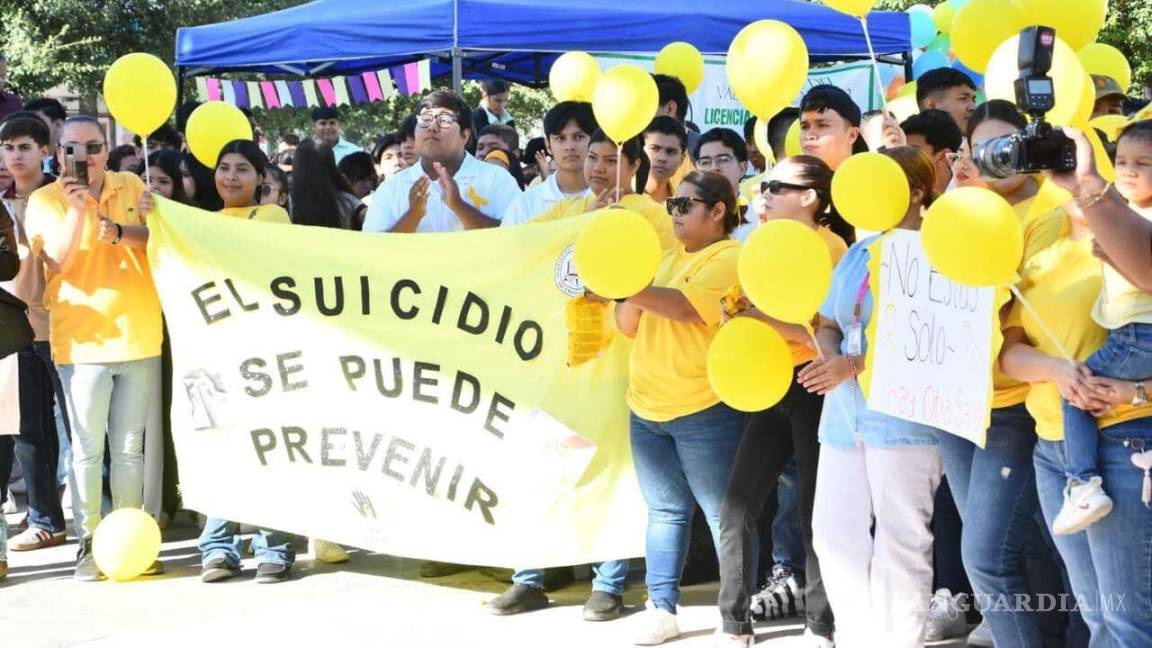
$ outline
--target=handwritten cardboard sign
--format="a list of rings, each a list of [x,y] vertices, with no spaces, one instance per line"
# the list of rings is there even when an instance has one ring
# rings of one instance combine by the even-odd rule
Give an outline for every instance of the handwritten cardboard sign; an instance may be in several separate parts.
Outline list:
[[[897,229],[882,238],[880,276],[872,279],[878,281],[879,299],[874,312],[876,326],[871,348],[873,371],[869,396],[869,409],[927,425],[961,436],[983,447],[991,398],[992,328],[994,324],[994,288],[972,288],[951,281],[931,267],[918,232]]]

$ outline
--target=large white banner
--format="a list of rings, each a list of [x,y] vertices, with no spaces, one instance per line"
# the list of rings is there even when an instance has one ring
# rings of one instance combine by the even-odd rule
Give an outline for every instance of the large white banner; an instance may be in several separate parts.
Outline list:
[[[689,96],[691,107],[688,118],[704,132],[717,127],[726,127],[741,132],[745,122],[754,115],[743,107],[734,95],[728,82],[725,69],[725,56],[705,56],[705,74],[699,88]],[[804,89],[794,100],[792,105],[797,106],[804,92],[814,85],[831,84],[843,88],[864,111],[879,109],[881,104],[871,62],[862,61],[847,64],[811,69]],[[603,70],[622,64],[633,64],[652,72],[655,68],[655,55],[595,54]]]
[[[869,408],[899,418],[929,425],[968,439],[983,447],[991,398],[991,375],[995,290],[991,288],[974,288],[955,283],[931,267],[918,232],[896,229],[881,238],[880,274],[872,278],[880,294],[874,308],[875,331],[868,353],[872,355],[872,372],[869,395]]]

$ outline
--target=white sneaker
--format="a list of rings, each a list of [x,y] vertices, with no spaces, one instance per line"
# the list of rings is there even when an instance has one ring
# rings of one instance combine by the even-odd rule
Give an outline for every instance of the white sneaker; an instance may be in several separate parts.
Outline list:
[[[680,635],[676,616],[666,610],[655,607],[651,601],[646,601],[645,610],[636,616],[633,643],[637,645],[648,646],[661,644]]]
[[[1086,482],[1070,480],[1064,491],[1064,502],[1060,511],[1053,523],[1052,529],[1053,535],[1070,535],[1084,530],[1111,512],[1113,505],[1111,498],[1102,490],[1102,477],[1094,476]]]
[[[985,619],[967,636],[967,646],[975,648],[994,648],[995,645],[992,633],[986,619]]]
[[[18,512],[17,506],[13,497],[8,497],[0,508],[0,512],[4,514],[14,514]]]
[[[816,648],[834,648],[834,642],[832,639],[816,634],[807,627],[804,634],[804,645]]]
[[[312,539],[312,546],[314,559],[324,563],[333,564],[343,563],[349,561],[349,557],[346,551],[339,544],[319,539]]]
[[[925,641],[930,642],[960,637],[965,635],[967,628],[965,614],[959,604],[963,594],[953,595],[949,589],[943,587],[935,593],[930,603],[927,620]]]
[[[735,635],[722,632],[718,629],[713,638],[713,648],[752,648],[755,642],[754,635]]]

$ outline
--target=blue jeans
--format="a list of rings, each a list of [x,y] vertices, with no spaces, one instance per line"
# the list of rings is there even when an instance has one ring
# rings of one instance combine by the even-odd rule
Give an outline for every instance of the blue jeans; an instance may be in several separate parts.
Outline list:
[[[1093,374],[1123,380],[1137,381],[1152,377],[1152,324],[1132,323],[1111,331],[1102,347],[1089,357],[1085,364],[1092,370]],[[1063,406],[1066,451],[1069,466],[1067,478],[1084,482],[1100,474],[1097,467],[1098,451],[1098,432],[1097,419],[1091,414],[1075,407],[1064,401]]]
[[[1152,510],[1142,502],[1143,472],[1131,462],[1135,450],[1152,450],[1152,418],[1144,418],[1101,429],[1099,467],[1113,499],[1114,507],[1110,514],[1090,527],[1086,533],[1101,592],[1105,624],[1120,646],[1152,646]]]
[[[721,403],[702,411],[665,422],[648,421],[632,413],[630,419],[631,447],[640,488],[647,504],[648,518],[646,537],[646,582],[650,599],[653,604],[674,614],[680,597],[679,584],[688,550],[691,523],[697,503],[704,512],[716,547],[720,547],[719,534],[720,511],[733,462],[747,416]]]
[[[1090,547],[1087,532],[1052,537],[1066,567],[1069,580],[1082,619],[1090,632],[1090,648],[1128,648],[1128,644],[1119,644],[1105,620],[1101,604],[1101,588]],[[1062,507],[1067,468],[1064,442],[1038,439],[1033,454],[1037,491],[1046,525],[1050,526]]]
[[[594,576],[592,590],[604,592],[618,596],[622,596],[626,585],[629,565],[628,560],[613,560],[593,565]],[[514,571],[512,578],[514,584],[543,589],[545,569],[523,569]]]
[[[58,366],[65,392],[73,437],[73,469],[75,484],[73,491],[73,510],[77,535],[82,539],[90,538],[100,521],[104,462],[104,448],[106,438],[110,452],[110,484],[114,508],[141,508],[143,499],[143,434],[153,387],[160,368],[160,357],[133,361],[102,364],[62,364]]]
[[[239,567],[241,560],[240,549],[241,539],[238,533],[238,524],[218,518],[209,518],[198,540],[198,548],[202,555],[202,562],[206,563],[216,558],[223,558],[231,567]],[[291,567],[294,563],[295,552],[292,546],[292,535],[281,532],[261,529],[252,539],[252,546],[258,563],[274,563]]]
[[[774,565],[785,565],[795,573],[803,575],[805,563],[805,552],[802,535],[797,486],[797,470],[794,457],[785,466],[778,480],[777,491],[777,509],[772,525],[772,555]]]
[[[940,454],[956,505],[962,519],[961,550],[966,572],[998,647],[1009,648],[1049,645],[1063,634],[1064,622],[1061,614],[1033,611],[1010,604],[1022,595],[1032,602],[1039,593],[1057,596],[1063,591],[1059,564],[1043,535],[1040,523],[1033,454],[1036,444],[1035,423],[1022,404],[993,410],[985,448],[981,449],[966,439],[943,432],[938,433]],[[1000,601],[1008,601],[1010,605],[996,605]]]

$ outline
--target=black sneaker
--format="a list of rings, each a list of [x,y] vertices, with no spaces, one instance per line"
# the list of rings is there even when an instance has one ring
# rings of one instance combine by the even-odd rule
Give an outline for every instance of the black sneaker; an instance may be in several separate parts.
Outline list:
[[[549,601],[543,590],[539,588],[514,584],[498,597],[489,602],[488,606],[491,613],[500,616],[512,615],[542,609],[549,605]]]
[[[283,564],[270,562],[258,563],[255,579],[257,583],[268,584],[283,582],[288,579],[292,566]]]
[[[587,621],[607,621],[619,618],[623,610],[623,597],[600,591],[593,591],[583,607],[583,618]]]
[[[240,574],[240,570],[239,566],[230,564],[225,558],[214,558],[203,563],[202,568],[201,577],[202,582],[209,583],[217,582],[229,579]]]
[[[77,556],[77,562],[74,574],[75,580],[86,582],[95,582],[105,580],[106,576],[102,573],[96,563],[91,551],[91,539],[81,541]]]
[[[757,593],[753,595],[750,604],[753,619],[760,621],[797,617],[804,613],[806,600],[802,578],[785,565],[775,565],[766,585]]]

